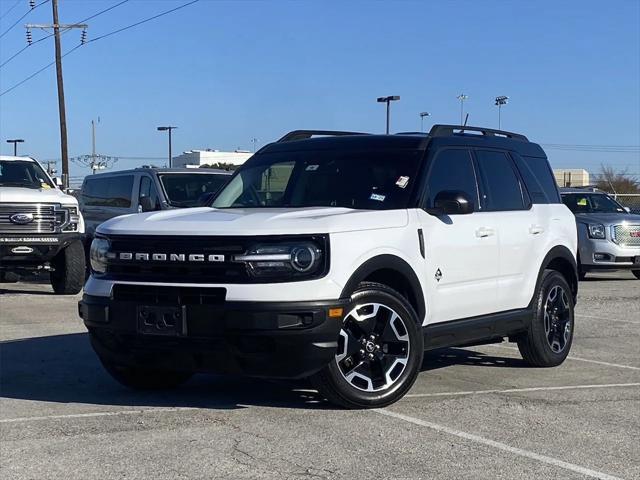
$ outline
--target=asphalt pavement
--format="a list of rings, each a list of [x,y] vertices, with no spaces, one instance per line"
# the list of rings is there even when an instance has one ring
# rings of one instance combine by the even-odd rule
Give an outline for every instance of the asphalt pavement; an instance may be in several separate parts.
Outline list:
[[[133,392],[117,384],[102,369],[89,344],[85,329],[77,314],[77,296],[55,296],[45,281],[0,285],[0,479],[301,479],[519,479],[640,478],[640,282],[628,273],[602,273],[581,282],[573,348],[567,362],[554,369],[527,368],[512,343],[460,349],[447,349],[427,354],[418,382],[404,399],[386,409],[362,411],[342,411],[321,400],[305,382],[272,382],[245,378],[197,375],[180,389],[168,392]]]

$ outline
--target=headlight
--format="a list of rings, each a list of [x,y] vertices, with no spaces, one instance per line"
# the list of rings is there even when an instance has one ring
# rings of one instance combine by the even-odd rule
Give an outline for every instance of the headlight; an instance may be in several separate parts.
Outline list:
[[[78,225],[80,222],[80,216],[78,213],[78,208],[74,206],[63,206],[59,214],[58,224],[64,225],[62,229],[65,232],[73,232],[78,231]]]
[[[104,238],[97,237],[93,239],[90,249],[90,263],[92,271],[96,273],[105,273],[107,264],[107,257],[110,247],[110,242]]]
[[[588,224],[587,227],[589,237],[595,239],[604,239],[606,238],[604,225],[600,224]]]
[[[250,276],[261,278],[292,276],[312,276],[319,273],[324,264],[323,252],[319,246],[311,242],[295,242],[290,243],[267,245],[268,244],[257,245],[251,248],[244,254],[234,256],[233,261],[246,263]]]

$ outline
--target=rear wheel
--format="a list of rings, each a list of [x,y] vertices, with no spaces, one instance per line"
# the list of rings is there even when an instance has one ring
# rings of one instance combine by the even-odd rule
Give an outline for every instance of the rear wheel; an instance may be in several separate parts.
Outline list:
[[[56,294],[76,294],[80,292],[84,284],[85,276],[85,255],[82,241],[78,240],[73,242],[57,254],[52,261],[53,270],[50,275],[51,284]]]
[[[640,270],[632,270],[633,275],[638,279],[640,279]]]
[[[398,400],[410,389],[420,371],[423,355],[423,338],[417,315],[407,300],[394,290],[384,285],[375,283],[362,283],[352,297],[352,301],[340,332],[335,359],[311,378],[312,384],[331,402],[347,408],[373,408],[386,406]]]
[[[559,272],[545,269],[541,283],[536,293],[535,310],[528,332],[518,340],[518,347],[524,360],[532,366],[541,367],[557,366],[563,362],[569,353],[572,343],[574,328],[574,303],[570,287],[565,279]]]
[[[151,369],[119,365],[111,362],[104,359],[100,358],[102,364],[109,374],[117,381],[121,384],[129,388],[143,390],[172,389],[186,382],[193,374],[190,372],[179,372],[160,369]]]

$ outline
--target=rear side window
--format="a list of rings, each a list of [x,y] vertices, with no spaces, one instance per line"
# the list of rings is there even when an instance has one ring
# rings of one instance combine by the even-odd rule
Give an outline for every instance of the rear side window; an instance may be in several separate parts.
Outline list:
[[[479,169],[483,187],[482,198],[485,211],[498,211],[521,210],[526,208],[521,185],[511,160],[505,153],[493,151],[476,151]]]
[[[439,152],[432,163],[427,183],[427,197],[425,203],[425,208],[433,208],[436,195],[443,191],[450,190],[461,191],[467,194],[474,204],[474,208],[478,209],[478,193],[475,172],[472,159],[469,151],[465,149],[447,149]]]
[[[103,206],[121,208],[129,208],[131,205],[131,196],[133,185],[133,175],[121,175],[104,178],[88,178],[85,182],[82,193],[84,205],[89,206]]]
[[[521,157],[516,154],[512,154],[518,169],[524,181],[533,203],[560,203],[560,199],[554,177],[546,159],[537,157]]]

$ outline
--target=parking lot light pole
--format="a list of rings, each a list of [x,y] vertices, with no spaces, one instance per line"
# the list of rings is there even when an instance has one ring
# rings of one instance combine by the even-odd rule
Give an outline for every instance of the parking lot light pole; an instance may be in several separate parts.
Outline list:
[[[464,125],[464,101],[466,101],[469,97],[463,93],[456,97],[460,102],[461,107],[460,120],[460,125]]]
[[[495,105],[498,106],[499,118],[499,122],[498,129],[501,129],[501,108],[502,106],[507,104],[508,102],[509,97],[507,96],[497,96],[495,99]]]
[[[396,101],[400,99],[400,96],[387,96],[385,97],[378,97],[377,100],[378,103],[386,103],[386,134],[389,134],[390,120],[390,102],[392,101]]]
[[[427,117],[431,115],[429,112],[422,112],[418,115],[420,115],[421,121],[421,132],[424,132],[424,117]]]
[[[8,138],[7,143],[13,143],[14,155],[15,156],[17,156],[17,144],[20,143],[24,143],[24,140],[22,139],[9,139]]]
[[[156,128],[159,131],[168,131],[168,157],[169,159],[168,164],[169,168],[173,167],[172,166],[172,130],[179,128],[175,126],[160,126]]]

